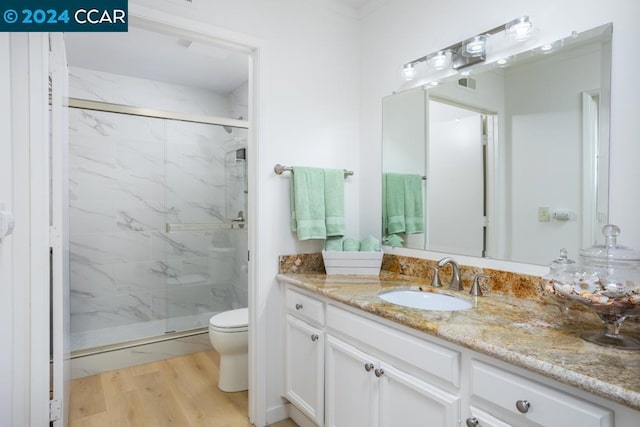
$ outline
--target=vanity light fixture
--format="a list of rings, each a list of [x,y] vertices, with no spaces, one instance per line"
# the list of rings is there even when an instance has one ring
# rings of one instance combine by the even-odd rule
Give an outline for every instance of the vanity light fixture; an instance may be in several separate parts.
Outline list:
[[[520,41],[528,39],[533,32],[533,26],[528,16],[522,16],[507,23],[494,28],[430,54],[404,64],[402,74],[404,80],[413,80],[416,76],[416,66],[423,65],[427,65],[431,71],[435,71],[438,76],[431,76],[431,79],[438,78],[442,78],[446,70],[451,70],[455,75],[455,71],[486,61],[487,46],[491,36],[502,32],[507,36],[516,40]]]
[[[533,32],[533,26],[530,21],[528,16],[524,16],[515,19],[505,25],[505,32],[507,36],[512,38],[518,41],[522,41],[526,40],[530,38]]]

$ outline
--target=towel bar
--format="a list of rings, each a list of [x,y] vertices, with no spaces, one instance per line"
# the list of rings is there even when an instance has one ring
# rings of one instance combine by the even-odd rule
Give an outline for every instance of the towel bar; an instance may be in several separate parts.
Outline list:
[[[274,172],[279,175],[286,171],[293,171],[293,167],[285,166],[280,164],[276,164],[274,167]],[[353,176],[355,172],[344,169],[344,174],[345,178],[348,176]]]

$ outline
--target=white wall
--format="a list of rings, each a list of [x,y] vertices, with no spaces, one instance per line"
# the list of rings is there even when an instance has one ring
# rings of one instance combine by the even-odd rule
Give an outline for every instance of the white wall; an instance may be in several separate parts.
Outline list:
[[[528,15],[541,32],[541,40],[553,40],[568,36],[573,29],[580,32],[613,21],[613,51],[611,113],[611,138],[610,221],[622,228],[621,243],[640,248],[640,223],[637,219],[637,213],[640,209],[640,195],[636,183],[640,181],[640,170],[636,164],[640,154],[640,146],[637,142],[640,134],[640,122],[637,118],[640,102],[637,92],[629,89],[629,83],[635,80],[640,61],[627,53],[634,50],[640,31],[636,21],[640,13],[640,3],[634,0],[623,0],[608,4],[597,0],[570,0],[559,2],[551,0],[530,1],[488,0],[484,2],[472,2],[461,0],[441,1],[398,0],[384,3],[368,11],[362,22],[361,47],[362,53],[360,159],[362,165],[361,179],[369,183],[370,190],[363,188],[360,195],[361,205],[367,207],[360,219],[361,234],[375,234],[381,228],[379,215],[372,214],[380,204],[380,196],[375,190],[380,182],[381,100],[401,85],[397,75],[402,64],[522,15]]]
[[[194,1],[193,5],[153,0],[137,0],[133,3],[202,22],[261,40],[259,109],[260,119],[257,178],[259,192],[257,230],[258,254],[253,254],[258,260],[257,276],[262,295],[268,294],[267,301],[258,301],[257,316],[268,332],[266,361],[261,365],[265,367],[267,390],[267,411],[282,405],[282,333],[279,286],[274,278],[278,269],[278,254],[320,251],[320,242],[298,242],[289,229],[289,174],[275,175],[272,169],[275,163],[354,169],[356,175],[346,180],[347,233],[358,235],[359,200],[357,188],[361,179],[358,146],[359,76],[358,24],[352,15],[329,9],[318,1],[275,0],[269,1]]]

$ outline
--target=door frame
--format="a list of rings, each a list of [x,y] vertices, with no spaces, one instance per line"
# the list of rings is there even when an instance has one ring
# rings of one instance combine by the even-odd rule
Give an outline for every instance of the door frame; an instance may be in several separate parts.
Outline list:
[[[3,255],[9,254],[8,258],[0,259],[1,270],[10,269],[9,282],[1,285],[3,308],[3,319],[7,335],[2,337],[9,349],[1,367],[5,385],[2,396],[5,400],[3,416],[8,425],[49,425],[49,413],[50,302],[49,293],[49,133],[48,88],[49,45],[47,33],[10,33],[2,36],[3,49],[8,47],[8,66],[1,72],[2,84],[11,86],[3,106],[9,114],[1,120],[8,128],[6,144],[11,164],[7,182],[3,184],[3,191],[10,191],[5,200],[5,209],[14,212],[15,228],[13,234],[2,240]],[[5,391],[10,391],[10,396],[4,396]]]
[[[29,405],[30,418],[20,418],[12,425],[46,425],[49,417],[49,381],[42,381],[49,378],[49,328],[41,327],[43,321],[49,324],[48,316],[50,299],[41,297],[49,294],[49,211],[48,92],[47,88],[48,64],[48,49],[33,42],[25,50],[33,61],[32,68],[25,69],[21,76],[28,75],[29,93],[42,104],[40,110],[33,108],[26,113],[20,111],[18,116],[20,120],[28,119],[31,127],[30,138],[38,137],[39,145],[32,144],[31,165],[38,164],[39,169],[19,168],[20,177],[14,176],[14,184],[30,183],[32,192],[23,193],[31,196],[30,246],[26,248],[31,259],[31,286],[25,289],[38,296],[38,306],[31,305],[31,310],[26,311],[28,318],[24,325],[32,325],[30,359],[14,355],[14,362],[26,360],[24,379],[31,382],[31,387],[27,387],[28,397],[24,393],[14,395],[28,398],[14,400],[14,405]],[[266,305],[267,293],[260,290],[257,284],[258,258],[257,228],[258,208],[258,170],[260,122],[260,106],[262,82],[261,64],[264,59],[264,44],[261,40],[199,22],[136,5],[129,5],[129,24],[161,32],[170,32],[185,35],[206,43],[220,44],[249,55],[249,95],[250,125],[247,144],[249,151],[248,170],[255,172],[249,174],[248,244],[250,253],[249,274],[249,420],[258,427],[266,424],[266,328],[265,323],[258,320]],[[29,36],[44,43],[48,34]],[[14,327],[14,336],[30,337]],[[39,253],[46,248],[46,256]],[[14,380],[14,389],[20,381]]]
[[[262,65],[265,59],[265,43],[257,38],[153,9],[131,4],[129,8],[129,24],[159,32],[169,32],[196,39],[202,42],[221,45],[245,53],[249,56],[249,126],[247,148],[251,154],[248,158],[248,229],[249,325],[249,419],[252,424],[262,426],[266,424],[266,364],[267,344],[266,323],[259,321],[265,311],[268,295],[267,289],[261,290],[258,285],[257,274],[259,270],[259,247],[257,239],[258,231],[258,206],[259,202],[258,183],[260,150],[262,98],[263,82]]]

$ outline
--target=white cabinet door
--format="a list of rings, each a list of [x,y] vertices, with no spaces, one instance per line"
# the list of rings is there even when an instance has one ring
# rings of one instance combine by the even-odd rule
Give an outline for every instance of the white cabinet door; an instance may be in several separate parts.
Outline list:
[[[285,395],[298,409],[319,425],[323,425],[324,418],[324,332],[290,315],[287,314],[285,340],[286,344]]]
[[[326,411],[327,427],[377,427],[377,417],[374,411],[377,406],[377,382],[374,373],[376,360],[351,346],[332,336],[327,336],[326,370]]]
[[[380,366],[382,372],[378,372],[380,376],[380,427],[387,427],[401,426],[406,427],[418,426],[441,427],[457,426],[460,415],[460,398],[435,387],[403,372],[383,362]]]

